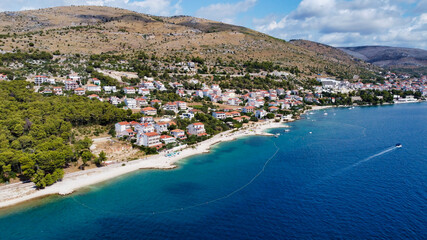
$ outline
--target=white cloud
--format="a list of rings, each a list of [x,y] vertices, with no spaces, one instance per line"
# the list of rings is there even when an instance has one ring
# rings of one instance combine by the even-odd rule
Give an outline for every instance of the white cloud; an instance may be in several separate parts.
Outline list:
[[[234,23],[235,19],[239,13],[245,12],[256,5],[257,0],[245,0],[235,3],[222,3],[214,4],[201,8],[196,12],[195,16],[209,19],[216,20],[228,23]]]
[[[297,9],[286,16],[279,18],[273,18],[269,16],[264,19],[258,19],[254,20],[255,28],[260,31],[289,40],[299,38],[316,41],[335,46],[352,45],[388,45],[427,48],[427,14],[410,16],[400,7],[399,3],[403,2],[421,5],[425,1],[403,0],[380,0],[376,1],[366,0],[302,0]]]
[[[27,0],[16,0],[14,1],[0,1],[0,9],[6,9],[10,11],[22,10],[24,8],[21,6],[25,6],[25,10],[31,9],[35,9],[58,6],[81,5],[109,6],[122,8],[148,14],[169,16],[182,12],[181,4],[181,0],[137,0],[133,1],[127,0],[35,0],[31,1]]]

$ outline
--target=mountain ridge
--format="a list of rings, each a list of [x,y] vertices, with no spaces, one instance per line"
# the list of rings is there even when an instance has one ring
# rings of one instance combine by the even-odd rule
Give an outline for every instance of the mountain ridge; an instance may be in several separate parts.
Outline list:
[[[12,12],[0,12],[0,50],[5,51],[58,51],[64,54],[84,54],[88,55],[101,53],[128,54],[140,50],[161,57],[183,57],[195,55],[212,62],[221,59],[229,61],[270,61],[287,68],[297,68],[302,74],[313,77],[323,73],[343,78],[350,78],[354,75],[365,75],[368,79],[378,71],[376,67],[358,60],[345,53],[340,55],[336,52],[329,56],[321,56],[315,49],[305,48],[248,28],[223,23],[189,16],[160,17],[118,8],[93,6],[71,6]]]
[[[427,74],[427,50],[415,48],[398,47],[384,46],[372,46],[343,47],[337,48],[355,57],[380,67],[393,70],[395,69],[399,70],[406,69],[416,71],[422,74]]]

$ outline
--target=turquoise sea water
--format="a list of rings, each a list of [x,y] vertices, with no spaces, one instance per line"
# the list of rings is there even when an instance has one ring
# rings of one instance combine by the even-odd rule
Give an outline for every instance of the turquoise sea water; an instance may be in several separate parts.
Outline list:
[[[146,170],[127,175],[106,183],[94,186],[65,197],[54,196],[2,211],[0,217],[0,239],[332,239],[426,239],[427,232],[427,103],[375,107],[341,108],[318,111],[303,120],[291,124],[291,131],[286,133],[281,129],[275,129],[270,132],[282,134],[277,138],[256,136],[216,145],[211,153],[196,156],[181,162],[179,168],[170,171]],[[395,143],[403,143],[401,149],[394,148]]]

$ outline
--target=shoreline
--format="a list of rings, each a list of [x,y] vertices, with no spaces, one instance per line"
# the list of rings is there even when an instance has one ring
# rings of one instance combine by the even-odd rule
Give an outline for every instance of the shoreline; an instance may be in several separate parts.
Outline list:
[[[166,157],[164,153],[150,156],[146,158],[125,162],[119,162],[107,166],[80,171],[66,174],[62,180],[52,185],[40,190],[36,190],[34,183],[30,182],[23,183],[21,182],[0,186],[0,209],[3,210],[7,208],[33,200],[53,195],[66,195],[71,194],[79,189],[107,181],[126,174],[139,170],[161,169],[168,170],[178,167],[176,163],[184,159],[200,154],[209,153],[212,147],[219,143],[233,141],[246,136],[273,136],[273,134],[267,133],[266,130],[276,128],[287,128],[286,122],[276,122],[273,120],[265,120],[267,121],[254,123],[250,126],[239,130],[229,130],[218,134],[209,139],[192,146],[177,150],[181,153],[173,157]],[[311,109],[304,110],[301,115],[306,114],[311,111],[323,110],[331,108],[346,107],[354,107],[352,106],[339,106],[329,105],[327,106],[311,106]]]
[[[212,147],[222,142],[233,141],[246,136],[274,136],[264,131],[274,128],[287,128],[285,122],[268,121],[263,122],[258,122],[248,127],[238,130],[229,130],[218,134],[207,140],[181,150],[179,154],[173,157],[166,157],[164,152],[157,155],[153,155],[146,158],[127,162],[119,162],[107,166],[66,174],[62,180],[52,185],[40,190],[36,190],[34,183],[30,182],[22,183],[22,182],[5,185],[0,187],[0,209],[4,209],[10,207],[36,199],[38,199],[52,195],[68,195],[79,189],[107,181],[132,172],[143,169],[161,169],[166,170],[173,169],[177,167],[176,163],[184,159],[200,154],[209,153]],[[313,111],[318,109],[309,109]]]

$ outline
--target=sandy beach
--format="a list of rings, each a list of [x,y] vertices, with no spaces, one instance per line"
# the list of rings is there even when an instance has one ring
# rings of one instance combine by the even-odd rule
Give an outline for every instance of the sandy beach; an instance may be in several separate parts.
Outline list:
[[[178,150],[179,153],[172,157],[167,157],[165,153],[162,153],[145,158],[127,162],[120,162],[98,168],[86,170],[70,173],[65,175],[62,181],[41,190],[36,190],[34,183],[30,182],[26,183],[16,183],[0,186],[0,208],[11,206],[33,199],[55,194],[65,195],[73,192],[78,189],[102,182],[140,169],[171,169],[176,167],[175,163],[181,160],[197,154],[207,153],[212,146],[218,143],[230,141],[246,136],[257,135],[271,136],[273,135],[265,132],[268,129],[275,128],[288,127],[283,123],[279,123],[272,121],[265,121],[256,123],[249,127],[243,128],[239,130],[231,130],[218,134],[213,137],[194,146],[187,147],[183,149]]]

